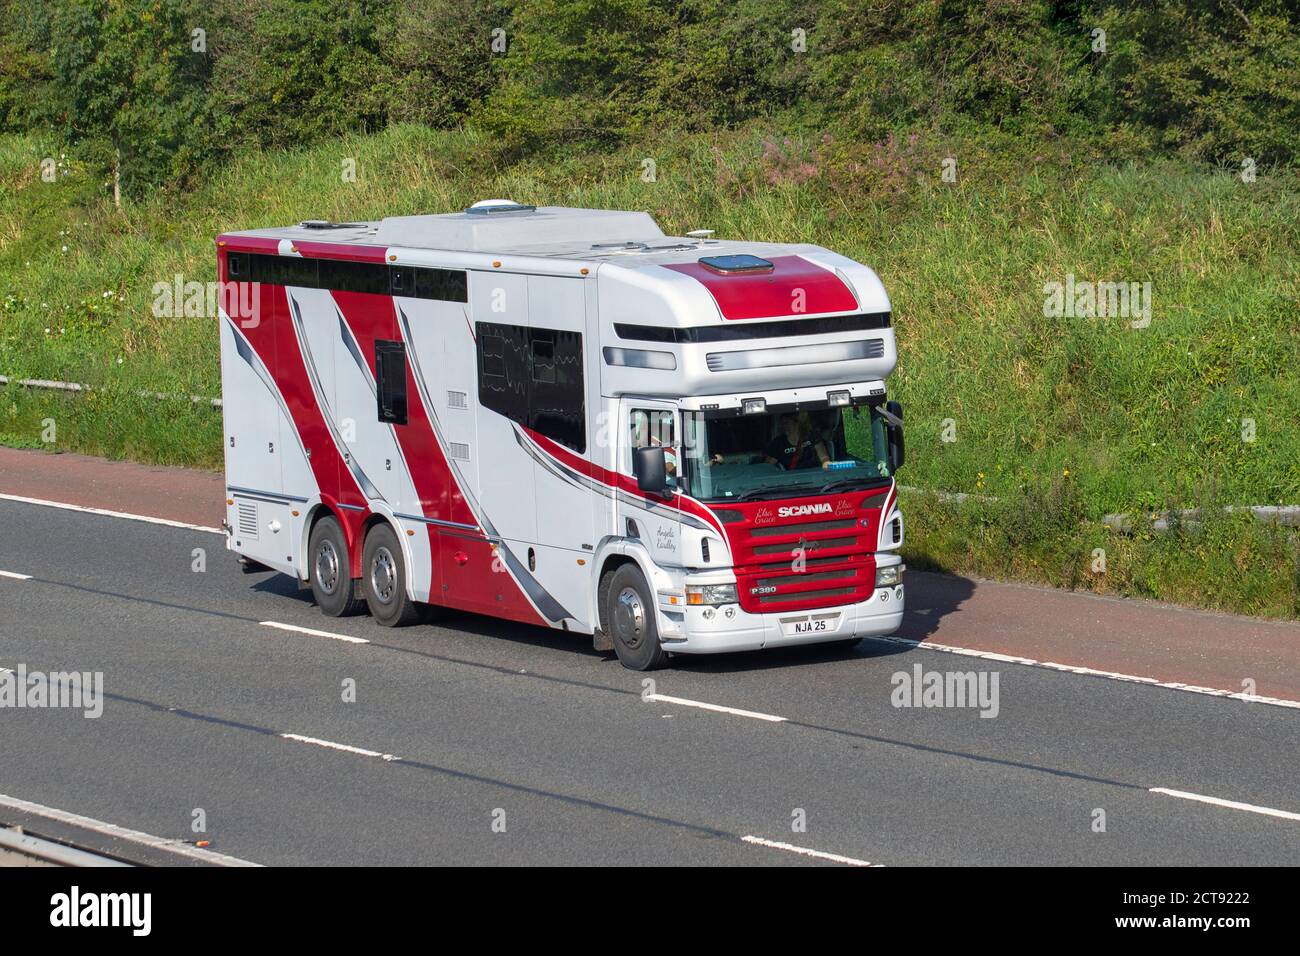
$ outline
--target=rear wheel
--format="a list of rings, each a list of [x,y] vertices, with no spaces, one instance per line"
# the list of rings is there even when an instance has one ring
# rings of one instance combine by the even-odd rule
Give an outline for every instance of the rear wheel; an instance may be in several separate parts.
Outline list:
[[[363,555],[362,589],[371,614],[377,623],[390,627],[411,625],[422,618],[422,606],[409,597],[407,589],[407,573],[400,543],[392,527],[385,522],[374,526],[367,535]]]
[[[328,616],[337,617],[358,613],[363,607],[363,602],[354,597],[354,588],[344,535],[340,524],[332,515],[320,519],[313,528],[309,539],[308,558],[309,581],[314,598],[321,611]]]
[[[656,611],[643,575],[635,565],[625,564],[614,571],[605,589],[603,615],[615,652],[623,666],[633,670],[644,671],[662,667],[668,657],[660,644],[656,621]]]

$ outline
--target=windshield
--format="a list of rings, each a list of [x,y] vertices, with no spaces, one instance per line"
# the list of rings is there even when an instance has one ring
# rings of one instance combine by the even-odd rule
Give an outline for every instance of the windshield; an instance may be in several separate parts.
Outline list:
[[[787,411],[742,415],[712,412],[684,411],[685,465],[682,478],[687,494],[704,501],[751,500],[834,491],[887,483],[889,475],[885,422],[871,407],[830,407],[824,404]]]

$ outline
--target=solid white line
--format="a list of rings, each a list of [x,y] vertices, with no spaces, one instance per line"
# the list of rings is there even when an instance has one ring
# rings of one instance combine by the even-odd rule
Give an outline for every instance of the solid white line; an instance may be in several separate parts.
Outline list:
[[[1300,822],[1300,813],[1281,810],[1187,792],[1163,788],[1151,788],[1149,792],[1161,794],[1202,803]]]
[[[1083,666],[1044,661],[937,643],[885,636],[868,636],[870,640],[1005,663],[1011,663],[1086,676],[1090,676],[1169,689],[1294,709],[1300,709],[1300,701],[1295,700],[1228,691],[1222,689],[1164,681],[1158,679],[1096,669]]]
[[[642,698],[647,701],[670,703],[755,719],[771,722],[786,722],[787,718],[774,715],[739,709],[703,702],[657,694],[651,694]]]
[[[375,757],[388,761],[396,761],[402,759],[394,755],[311,737],[294,734],[282,733],[281,737],[286,739],[368,757]]]
[[[256,867],[260,864],[145,833],[77,814],[0,794],[0,806],[47,818],[148,847],[163,850],[193,859],[224,866]]]
[[[741,838],[744,842],[765,847],[783,850],[797,854],[830,861],[852,866],[867,867],[881,866],[878,864],[873,864],[867,861],[831,853],[810,849],[751,835],[746,835]]]
[[[0,577],[3,577],[18,580],[30,580],[32,576],[18,573],[0,570]]]
[[[168,519],[76,505],[64,502],[0,493],[0,499],[21,503],[62,509],[103,516],[132,520],[188,530],[217,534],[224,534],[220,528],[197,525]]]
[[[260,625],[287,631],[328,638],[355,644],[369,644],[370,640],[361,638],[318,630],[271,621],[262,621]]]

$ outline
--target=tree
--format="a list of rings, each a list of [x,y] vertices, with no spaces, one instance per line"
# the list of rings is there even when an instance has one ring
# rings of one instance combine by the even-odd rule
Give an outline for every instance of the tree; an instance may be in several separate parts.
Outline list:
[[[189,0],[61,0],[54,6],[52,66],[60,122],[70,143],[81,145],[83,158],[111,171],[115,204],[120,206],[122,194],[140,195],[159,183],[182,181],[195,170],[204,151],[207,55],[194,49],[197,20]]]

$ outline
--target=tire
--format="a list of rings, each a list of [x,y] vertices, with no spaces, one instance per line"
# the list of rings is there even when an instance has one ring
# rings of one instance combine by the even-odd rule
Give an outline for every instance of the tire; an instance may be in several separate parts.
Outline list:
[[[651,592],[638,568],[632,564],[624,564],[613,572],[604,595],[602,614],[616,654],[623,666],[631,670],[644,671],[656,669],[663,666],[668,656],[660,644],[656,620],[656,608],[650,596]]]
[[[322,518],[314,525],[309,539],[308,554],[309,581],[314,598],[319,608],[326,616],[339,617],[359,613],[365,605],[355,596],[355,587],[352,579],[345,538],[339,521],[331,515]]]
[[[361,589],[374,621],[386,627],[403,627],[419,622],[423,615],[423,606],[409,597],[407,572],[400,542],[393,528],[388,523],[379,523],[372,527],[366,538],[363,553]]]

